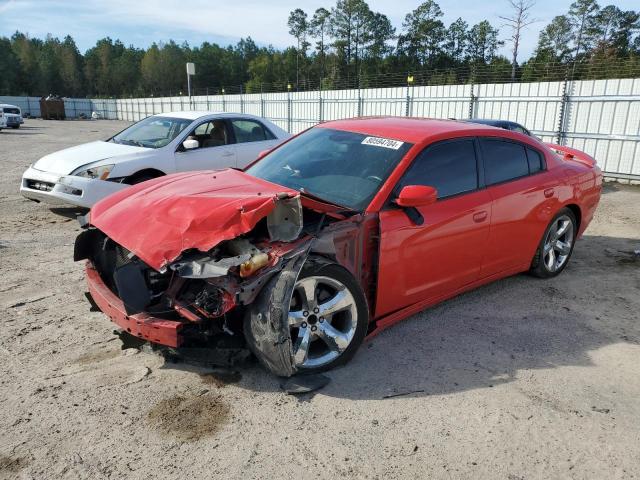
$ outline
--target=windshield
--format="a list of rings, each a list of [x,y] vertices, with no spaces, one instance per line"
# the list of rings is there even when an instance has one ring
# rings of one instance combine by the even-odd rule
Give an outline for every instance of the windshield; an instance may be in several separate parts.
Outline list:
[[[17,108],[10,107],[6,107],[3,109],[4,113],[12,114],[16,114],[18,115],[20,114],[20,110]]]
[[[111,141],[116,143],[151,148],[160,148],[165,146],[171,142],[179,133],[192,123],[192,120],[167,117],[157,117],[148,117],[136,123],[113,137]]]
[[[313,128],[286,143],[249,168],[246,172],[259,178],[313,195],[328,202],[354,210],[360,211],[366,208],[385,180],[412,145],[405,142],[369,136],[357,133],[323,128]]]

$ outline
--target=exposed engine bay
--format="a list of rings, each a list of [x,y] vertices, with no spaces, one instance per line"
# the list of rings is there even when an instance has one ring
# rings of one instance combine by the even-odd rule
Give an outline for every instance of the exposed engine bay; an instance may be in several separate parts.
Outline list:
[[[245,339],[250,348],[264,365],[277,375],[290,376],[295,373],[287,315],[295,281],[306,262],[337,262],[371,286],[369,275],[362,262],[362,245],[368,242],[366,229],[362,229],[364,217],[360,214],[351,216],[324,208],[303,207],[300,195],[277,194],[272,198],[273,208],[248,231],[236,237],[221,241],[206,251],[195,248],[184,249],[174,260],[164,262],[159,268],[153,268],[136,253],[117,242],[94,225],[91,215],[80,223],[86,228],[77,238],[74,255],[76,261],[86,259],[91,301],[125,331],[143,340],[173,348],[210,348],[226,337]]]

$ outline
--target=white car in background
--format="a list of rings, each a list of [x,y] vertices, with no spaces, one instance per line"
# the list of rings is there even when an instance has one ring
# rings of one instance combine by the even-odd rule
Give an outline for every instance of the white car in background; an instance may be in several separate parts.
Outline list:
[[[23,175],[20,191],[23,196],[34,201],[47,203],[59,207],[71,206],[90,208],[99,200],[130,185],[170,173],[231,167],[243,168],[257,158],[262,151],[271,149],[291,136],[285,131],[266,119],[246,114],[199,112],[188,111],[158,114],[145,118],[105,141],[96,141],[62,150],[45,156],[29,167]]]
[[[18,129],[24,122],[23,118],[21,114],[21,109],[15,105],[5,104],[0,104],[0,130],[3,128],[9,128]]]

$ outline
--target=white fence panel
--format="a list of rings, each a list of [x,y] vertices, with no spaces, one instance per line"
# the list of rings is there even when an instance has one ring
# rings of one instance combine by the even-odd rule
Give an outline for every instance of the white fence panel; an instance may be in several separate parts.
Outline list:
[[[184,110],[247,113],[267,118],[291,133],[297,133],[319,122],[361,116],[405,116],[460,119],[477,118],[511,120],[523,124],[544,141],[567,144],[593,155],[606,173],[613,177],[640,180],[640,78],[586,81],[434,86],[412,86],[328,91],[206,95],[189,98],[185,96],[118,99],[64,99],[67,117],[90,116],[95,110],[102,118],[137,121],[149,115]],[[17,104],[27,115],[40,116],[39,97],[0,97],[0,103]]]

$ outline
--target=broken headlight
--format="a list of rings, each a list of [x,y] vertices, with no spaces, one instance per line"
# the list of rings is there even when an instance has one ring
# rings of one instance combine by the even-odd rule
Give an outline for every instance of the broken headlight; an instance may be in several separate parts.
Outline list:
[[[114,164],[107,165],[93,166],[88,168],[84,168],[73,173],[73,175],[82,177],[87,178],[95,179],[106,180],[114,166]]]

